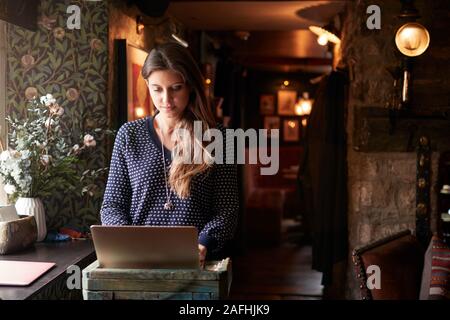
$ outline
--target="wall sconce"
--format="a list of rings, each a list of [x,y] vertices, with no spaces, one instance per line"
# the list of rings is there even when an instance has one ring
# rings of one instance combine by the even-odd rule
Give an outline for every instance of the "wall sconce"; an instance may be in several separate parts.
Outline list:
[[[303,94],[301,98],[298,101],[295,107],[295,113],[300,116],[304,115],[308,116],[311,113],[313,100],[309,98],[309,93],[307,92],[303,92]]]
[[[163,18],[160,22],[156,23],[144,23],[143,18],[140,14],[136,18],[136,33],[140,35],[142,34],[145,28],[145,26],[151,26],[156,27],[168,21],[170,17],[167,17]],[[176,41],[181,45],[187,48],[189,45],[187,41],[186,41],[180,36],[176,26],[173,22],[170,22],[169,27],[171,31],[170,37]]]
[[[202,72],[204,79],[205,83],[207,86],[211,85],[213,77],[213,68],[211,63],[204,63],[202,66]]]
[[[398,50],[403,56],[402,62],[400,66],[387,69],[394,78],[394,83],[391,95],[387,104],[389,110],[390,128],[390,134],[393,134],[395,129],[399,112],[410,104],[411,96],[412,78],[412,58],[419,56],[425,52],[429,46],[430,42],[430,35],[426,28],[422,25],[416,22],[420,16],[413,4],[414,0],[400,0],[402,7],[401,13],[397,16],[404,21],[401,26],[397,29],[395,36],[395,43]]]
[[[301,116],[304,114],[303,111],[302,104],[301,106],[300,100],[296,103],[295,107],[295,111],[296,115]]]
[[[410,91],[412,78],[411,75],[411,63],[410,58],[419,56],[425,52],[429,46],[430,42],[430,37],[429,33],[425,27],[414,21],[420,17],[413,4],[413,0],[401,0],[402,4],[402,11],[399,17],[408,20],[408,21],[401,26],[397,31],[395,37],[395,43],[397,48],[404,56],[401,74],[401,81],[402,85],[401,94],[401,105],[407,105],[410,101]]]
[[[412,23],[407,23],[401,26],[396,33],[395,42],[398,49],[402,54],[406,56],[404,60],[402,74],[402,82],[401,103],[404,105],[408,104],[410,100],[411,74],[411,65],[407,58],[416,57],[424,53],[428,48],[430,41],[430,37],[427,29],[420,24],[414,22]]]
[[[136,18],[136,33],[140,35],[141,34],[142,34],[145,28],[145,25],[144,25],[142,16],[138,15]]]
[[[141,107],[137,107],[135,110],[135,114],[137,118],[141,118],[145,116],[145,112],[143,108]]]
[[[427,49],[429,45],[430,41],[430,37],[429,33],[425,27],[418,23],[406,23],[399,28],[396,34],[395,38],[395,42],[398,49],[401,53],[409,57],[415,57],[420,55],[424,53]]]
[[[288,126],[293,129],[296,127],[296,122],[294,121],[288,121]]]
[[[324,46],[328,44],[328,42],[331,42],[335,44],[339,44],[341,40],[340,39],[337,35],[338,34],[334,27],[330,24],[323,27],[315,26],[310,26],[309,29],[311,31],[318,36],[318,44]]]
[[[440,191],[441,194],[450,194],[450,185],[443,185],[442,189]],[[450,208],[448,213],[450,214]]]

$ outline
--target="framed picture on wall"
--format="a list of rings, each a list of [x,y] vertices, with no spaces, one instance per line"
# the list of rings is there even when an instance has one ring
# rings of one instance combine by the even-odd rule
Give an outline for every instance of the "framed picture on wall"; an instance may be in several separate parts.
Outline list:
[[[270,130],[275,129],[280,129],[280,117],[276,116],[268,116],[264,117],[264,129],[266,129],[270,131],[267,132],[267,136],[271,136],[271,132]]]
[[[260,96],[260,103],[259,108],[261,116],[262,115],[273,115],[275,112],[275,99],[274,95],[270,94],[264,94]]]
[[[283,140],[286,142],[298,142],[300,139],[300,124],[298,119],[284,119],[283,122]]]
[[[116,40],[118,53],[118,74],[119,96],[119,124],[145,117],[154,114],[154,108],[153,108],[148,88],[145,81],[141,75],[141,70],[148,53],[144,50],[135,46],[123,39]]]
[[[295,115],[295,106],[297,98],[297,92],[293,90],[279,90],[277,94],[277,98],[278,112],[279,115]]]

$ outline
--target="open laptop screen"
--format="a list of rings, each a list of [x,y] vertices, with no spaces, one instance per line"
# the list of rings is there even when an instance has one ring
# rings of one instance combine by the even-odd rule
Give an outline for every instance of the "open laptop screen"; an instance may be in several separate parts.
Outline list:
[[[195,227],[187,226],[177,226],[173,227],[165,226],[115,226],[93,225],[91,230],[98,261],[101,268],[120,268],[143,269],[199,269],[198,244],[198,232]]]

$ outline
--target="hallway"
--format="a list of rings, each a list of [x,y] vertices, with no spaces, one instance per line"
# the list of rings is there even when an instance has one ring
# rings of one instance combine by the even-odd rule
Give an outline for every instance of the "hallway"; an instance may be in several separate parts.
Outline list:
[[[282,244],[278,247],[264,248],[255,248],[249,249],[244,255],[235,257],[232,268],[233,272],[233,280],[230,295],[230,300],[321,300],[323,287],[321,284],[321,273],[311,269],[312,249],[310,245],[304,244],[296,244],[286,236]]]

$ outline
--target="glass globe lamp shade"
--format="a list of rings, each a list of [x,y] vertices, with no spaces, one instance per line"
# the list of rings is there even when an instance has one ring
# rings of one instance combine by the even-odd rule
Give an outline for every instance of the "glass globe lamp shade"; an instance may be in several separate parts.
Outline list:
[[[415,57],[420,55],[424,53],[427,49],[429,45],[430,41],[430,36],[426,28],[420,24],[415,22],[413,23],[407,23],[400,27],[397,32],[395,38],[395,42],[398,49],[401,53],[409,57]]]

